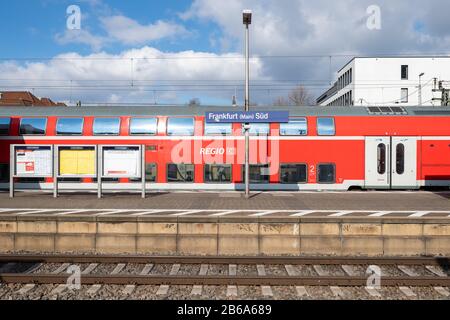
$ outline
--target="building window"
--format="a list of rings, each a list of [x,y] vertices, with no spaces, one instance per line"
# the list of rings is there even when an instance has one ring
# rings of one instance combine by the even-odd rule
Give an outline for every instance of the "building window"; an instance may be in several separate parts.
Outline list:
[[[5,182],[9,181],[9,164],[0,164],[0,182]]]
[[[317,118],[317,134],[320,135],[326,135],[330,136],[335,135],[335,129],[334,118]]]
[[[205,164],[204,169],[204,174],[205,182],[226,183],[232,182],[231,181],[231,165],[221,164]]]
[[[402,88],[401,91],[401,103],[408,103],[408,96],[409,96],[408,92],[408,88]]]
[[[83,118],[59,118],[57,121],[56,134],[59,135],[80,135],[82,134],[83,124]]]
[[[404,80],[408,80],[408,65],[402,65],[401,68],[401,79]]]
[[[47,119],[45,118],[22,118],[20,124],[20,134],[23,135],[45,135],[46,131],[46,127]]]
[[[289,184],[306,183],[307,181],[307,165],[305,164],[282,164],[280,167],[280,182],[282,183]]]
[[[324,183],[322,184],[331,183],[335,183],[335,164],[319,164],[317,167],[318,183]]]
[[[405,149],[404,144],[401,144],[401,143],[396,146],[396,173],[400,175],[402,175],[404,172],[404,161]]]
[[[119,135],[120,129],[120,118],[95,118],[94,121],[93,127],[93,131],[94,135]]]
[[[205,123],[205,127],[204,131],[205,135],[231,135],[232,131],[232,124],[230,123]]]
[[[270,178],[269,169],[269,165],[267,164],[253,164],[255,165],[250,164],[249,167],[249,182],[253,184],[265,183],[269,183]],[[242,169],[243,175],[243,181],[245,181],[245,165],[243,165],[243,171]]]
[[[377,170],[378,174],[385,174],[386,170],[386,145],[382,143],[380,143],[377,147]]]
[[[194,135],[194,119],[192,118],[168,118],[167,127],[167,134],[170,135],[190,136]]]
[[[251,123],[250,125],[249,134],[252,135],[269,135],[270,127],[269,123]]]
[[[9,133],[10,124],[11,120],[10,118],[0,118],[0,135],[8,135]]]
[[[298,118],[296,119],[292,119],[291,121],[290,119],[288,123],[280,123],[280,135],[285,136],[292,136],[307,135],[307,122],[306,118]]]
[[[167,167],[167,181],[170,182],[194,182],[194,165],[192,164],[168,164]]]
[[[131,118],[130,121],[130,135],[156,135],[157,131],[157,118]]]

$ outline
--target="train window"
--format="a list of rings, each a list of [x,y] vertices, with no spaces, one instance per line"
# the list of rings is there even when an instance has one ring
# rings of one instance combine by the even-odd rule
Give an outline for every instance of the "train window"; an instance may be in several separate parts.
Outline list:
[[[404,144],[400,143],[396,146],[396,173],[400,175],[404,173],[405,149]]]
[[[204,168],[204,172],[205,182],[213,182],[222,183],[231,182],[231,165],[221,164],[206,164]]]
[[[82,134],[83,124],[83,119],[81,118],[59,118],[57,121],[56,134],[59,135],[80,135]]]
[[[205,123],[205,127],[204,131],[205,135],[231,135],[232,131],[232,124],[230,123]]]
[[[335,183],[335,165],[333,164],[319,164],[317,167],[318,183]]]
[[[157,118],[131,118],[130,123],[130,134],[133,135],[155,135],[157,132]]]
[[[11,120],[10,118],[0,118],[0,135],[8,135],[9,133],[10,124]]]
[[[250,125],[249,134],[252,135],[269,135],[270,129],[270,124],[268,123],[251,123]]]
[[[118,135],[120,131],[120,118],[95,118],[94,121],[93,127],[93,131],[94,135]]]
[[[145,180],[148,182],[156,182],[157,172],[157,165],[154,163],[146,163],[145,166]]]
[[[380,143],[377,147],[377,170],[378,174],[385,174],[386,170],[386,145],[382,143]]]
[[[320,135],[326,135],[330,136],[331,135],[335,135],[335,127],[334,118],[330,118],[320,117],[322,118],[317,118],[317,134]]]
[[[307,181],[307,165],[305,164],[282,164],[280,167],[280,182],[283,183],[287,184],[306,183]]]
[[[194,165],[192,164],[168,164],[167,167],[167,181],[170,182],[194,182]]]
[[[290,119],[288,123],[281,123],[280,126],[280,135],[285,136],[283,135],[290,136],[303,135],[307,135],[307,122],[306,118],[298,118],[300,119],[291,120]]]
[[[194,119],[192,118],[168,118],[167,127],[167,134],[169,135],[173,135],[192,136],[194,133]]]
[[[0,182],[4,182],[9,181],[9,164],[0,164]]]
[[[254,184],[263,183],[269,183],[270,173],[268,164],[260,165],[261,164],[255,165],[250,164],[252,165],[249,165],[249,182]],[[245,165],[243,165],[243,181],[245,181]]]
[[[23,135],[45,135],[46,131],[46,127],[47,119],[45,118],[22,118],[20,124],[20,134]]]

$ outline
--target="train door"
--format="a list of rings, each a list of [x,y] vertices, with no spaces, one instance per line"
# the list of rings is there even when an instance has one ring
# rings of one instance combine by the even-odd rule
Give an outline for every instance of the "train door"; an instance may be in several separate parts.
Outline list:
[[[390,137],[365,137],[365,188],[389,189],[391,185],[390,164]]]
[[[391,140],[392,176],[391,187],[394,189],[413,189],[418,188],[417,173],[417,137],[392,137]]]

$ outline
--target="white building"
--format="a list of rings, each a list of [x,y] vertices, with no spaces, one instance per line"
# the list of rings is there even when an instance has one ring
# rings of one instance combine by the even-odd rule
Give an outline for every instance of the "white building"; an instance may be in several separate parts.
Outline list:
[[[441,98],[441,92],[433,92],[433,89],[438,89],[439,81],[450,84],[450,57],[355,57],[337,72],[337,80],[334,85],[317,99],[317,104],[323,106],[365,106],[369,105],[376,106],[416,106],[421,105],[420,98],[423,106],[441,106],[441,101],[432,98]],[[421,90],[418,89],[421,84]]]

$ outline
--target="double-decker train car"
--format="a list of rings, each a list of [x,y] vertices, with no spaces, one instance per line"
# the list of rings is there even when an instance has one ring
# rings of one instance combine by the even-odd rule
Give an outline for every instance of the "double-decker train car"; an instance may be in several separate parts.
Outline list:
[[[417,189],[430,186],[448,187],[450,183],[450,109],[423,107],[253,107],[259,111],[280,110],[289,111],[289,122],[250,124],[250,181],[252,190],[347,190],[351,188],[372,189]],[[242,123],[205,123],[205,112],[235,110],[230,107],[150,106],[128,107],[0,107],[0,188],[5,189],[9,188],[10,170],[10,145],[32,146],[36,145],[69,146],[141,146],[143,154],[146,190],[243,190],[245,144]],[[96,188],[96,177],[62,178],[60,189],[87,190]],[[131,189],[141,180],[134,178],[121,177],[106,180],[104,189],[122,190]],[[23,188],[52,189],[53,177],[18,179],[17,183]]]

